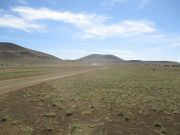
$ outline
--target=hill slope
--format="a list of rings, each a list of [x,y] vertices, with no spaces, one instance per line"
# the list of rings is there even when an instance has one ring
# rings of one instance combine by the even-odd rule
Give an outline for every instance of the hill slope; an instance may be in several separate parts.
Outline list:
[[[25,48],[15,44],[11,43],[4,42],[0,42],[0,62],[3,63],[18,63],[25,64],[42,63],[56,63],[61,61],[62,60],[54,56],[44,53],[40,52]]]
[[[113,64],[123,63],[123,64],[127,63],[125,64],[141,64],[156,65],[179,65],[179,63],[178,62],[170,61],[151,61],[135,60],[125,60],[121,59],[118,57],[113,55],[109,55],[108,53],[108,55],[96,54],[92,54],[87,56],[86,56],[76,60],[77,61],[82,63],[86,63],[94,65],[98,65]]]
[[[102,64],[113,63],[121,62],[125,61],[121,59],[120,58],[113,55],[107,54],[108,55],[98,54],[92,54],[87,56],[86,56],[79,59],[77,61],[85,63],[90,63],[95,65]]]

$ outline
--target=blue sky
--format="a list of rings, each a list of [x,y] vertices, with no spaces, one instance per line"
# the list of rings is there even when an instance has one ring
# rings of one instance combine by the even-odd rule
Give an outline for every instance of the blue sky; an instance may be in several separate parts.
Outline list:
[[[113,54],[121,58],[128,60],[132,59],[151,60],[167,60],[180,61],[180,26],[179,28],[180,20],[180,0],[0,0],[0,41],[13,42],[28,48],[49,53],[64,59],[75,59],[92,53],[109,54]]]

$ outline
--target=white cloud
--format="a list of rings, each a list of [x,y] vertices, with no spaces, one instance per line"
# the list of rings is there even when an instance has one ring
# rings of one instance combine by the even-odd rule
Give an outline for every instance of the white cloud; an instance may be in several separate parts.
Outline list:
[[[28,32],[30,32],[30,29],[40,29],[40,31],[43,27],[42,26],[37,24],[29,23],[25,20],[23,18],[19,18],[11,15],[3,15],[0,19],[0,27],[9,27],[18,29]]]
[[[12,8],[12,11],[16,12],[21,16],[26,19],[29,20],[33,21],[34,20],[40,20],[47,19],[57,21],[62,21],[72,23],[86,23],[90,21],[91,19],[95,18],[95,15],[81,14],[82,13],[78,14],[69,12],[62,12],[53,10],[46,8],[42,8],[36,9],[28,7],[14,7],[16,8]]]
[[[86,37],[106,37],[104,38],[115,36],[128,36],[136,34],[147,33],[155,32],[156,30],[153,26],[153,24],[149,22],[143,21],[135,21],[127,20],[116,24],[108,25],[102,24],[96,25],[87,29],[83,29],[86,31],[87,34],[83,36]]]
[[[37,9],[29,7],[15,7],[11,8],[11,10],[15,15],[8,15],[5,11],[5,13],[0,14],[0,27],[7,27],[19,29],[28,32],[36,30],[41,31],[43,31],[46,27],[43,25],[47,25],[45,20],[49,20],[71,24],[74,27],[79,29],[79,32],[74,34],[80,38],[91,38],[102,39],[114,37],[127,37],[131,36],[131,41],[133,36],[135,38],[137,37],[139,42],[140,41],[144,41],[144,43],[153,44],[164,44],[170,46],[177,47],[175,46],[180,46],[180,36],[178,35],[167,34],[159,33],[152,22],[150,22],[142,20],[125,20],[111,24],[108,22],[110,18],[106,16],[95,14],[79,13],[65,12],[53,10],[45,8],[39,8]]]
[[[16,19],[16,23],[19,20],[18,27],[13,27],[28,31],[30,29],[40,29],[40,25],[36,23],[39,20],[45,20],[45,19],[67,23],[71,24],[82,31],[78,35],[82,38],[91,38],[96,37],[105,38],[113,36],[124,36],[143,33],[150,33],[156,31],[153,24],[149,22],[140,20],[124,20],[120,22],[109,24],[107,24],[109,17],[104,16],[95,14],[80,13],[64,12],[52,10],[46,8],[42,8],[36,9],[28,7],[15,7],[11,9],[11,10],[17,14],[18,14],[19,18],[17,16]],[[32,26],[31,27],[27,27],[24,25],[28,24],[27,25],[31,24]],[[12,24],[6,23],[7,26],[9,24],[10,27],[12,27]],[[21,25],[22,23],[22,28],[20,27]],[[6,18],[2,19],[5,20]]]

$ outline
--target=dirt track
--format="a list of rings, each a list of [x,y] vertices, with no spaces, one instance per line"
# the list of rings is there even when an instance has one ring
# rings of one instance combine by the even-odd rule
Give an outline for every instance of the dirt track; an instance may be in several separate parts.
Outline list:
[[[96,70],[101,70],[106,69],[111,67],[104,67],[102,68],[101,68],[85,70],[70,72],[54,74],[45,75],[29,77],[14,79],[2,81],[0,81],[0,95],[8,92],[22,88],[23,88],[34,85],[44,82],[52,80],[66,77],[75,75],[84,73]]]

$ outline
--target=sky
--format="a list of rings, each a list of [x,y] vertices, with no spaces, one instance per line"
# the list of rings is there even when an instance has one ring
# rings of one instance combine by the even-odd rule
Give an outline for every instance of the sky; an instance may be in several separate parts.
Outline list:
[[[12,42],[27,48],[44,52],[51,54],[63,59],[76,59],[89,54],[112,54],[126,60],[138,59],[143,60],[159,60],[180,61],[180,2],[179,0],[0,0],[0,42]]]

